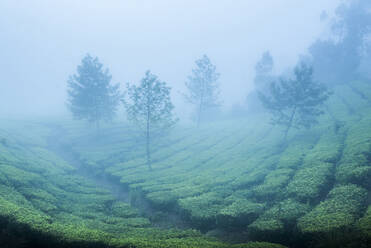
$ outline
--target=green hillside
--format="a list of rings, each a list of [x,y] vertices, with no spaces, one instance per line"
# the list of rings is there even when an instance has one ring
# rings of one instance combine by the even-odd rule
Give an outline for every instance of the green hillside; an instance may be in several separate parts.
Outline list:
[[[45,247],[52,243],[59,247],[279,247],[327,247],[338,244],[354,247],[366,247],[371,237],[371,84],[367,82],[353,82],[348,85],[337,86],[325,107],[326,114],[321,117],[318,125],[309,130],[290,131],[287,144],[283,142],[281,128],[269,125],[269,115],[264,113],[251,114],[243,118],[202,124],[200,128],[179,125],[167,135],[157,138],[152,145],[153,170],[149,171],[146,163],[144,141],[133,127],[120,123],[107,124],[98,133],[83,123],[71,121],[0,121],[0,209],[1,223],[0,244],[5,247],[18,247],[34,244]]]

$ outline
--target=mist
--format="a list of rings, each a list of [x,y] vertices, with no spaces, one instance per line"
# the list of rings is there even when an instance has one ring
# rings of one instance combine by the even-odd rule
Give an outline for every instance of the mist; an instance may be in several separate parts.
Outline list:
[[[295,0],[177,1],[172,0],[100,1],[0,0],[0,248],[96,247],[119,248],[127,247],[146,248],[272,248],[369,247],[371,237],[371,0],[336,0],[314,1]]]
[[[172,99],[178,112],[186,118],[190,117],[191,111],[184,102],[182,94],[185,90],[184,84],[194,65],[194,61],[204,54],[208,55],[221,75],[219,80],[223,108],[227,109],[234,104],[244,104],[247,94],[253,89],[254,67],[263,52],[269,49],[275,61],[275,70],[277,74],[294,66],[301,54],[305,54],[310,44],[320,37],[328,35],[329,29],[329,21],[340,1],[330,0],[317,3],[306,1],[232,1],[178,1],[83,1],[15,1],[5,0],[0,2],[0,45],[1,53],[0,94],[1,114],[8,116],[52,116],[69,114],[65,106],[67,78],[76,71],[76,67],[87,53],[98,57],[105,67],[109,69],[113,77],[112,82],[118,82],[123,86],[127,83],[138,83],[148,68],[172,88]],[[326,13],[327,18],[321,21],[321,14]]]

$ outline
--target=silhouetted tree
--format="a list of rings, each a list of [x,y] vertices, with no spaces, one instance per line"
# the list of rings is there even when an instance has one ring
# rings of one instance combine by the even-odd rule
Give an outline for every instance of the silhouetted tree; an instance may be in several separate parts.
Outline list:
[[[166,86],[166,83],[158,80],[157,76],[150,73],[150,71],[147,71],[139,86],[131,85],[127,84],[127,91],[123,100],[124,105],[129,119],[139,126],[144,131],[146,140],[146,150],[147,164],[149,169],[152,170],[151,163],[151,158],[150,145],[154,133],[166,131],[175,124],[177,120],[174,118],[173,111],[174,107],[170,98],[170,87]]]
[[[260,111],[264,108],[259,100],[258,93],[259,92],[266,94],[269,94],[270,85],[275,79],[273,75],[273,71],[274,63],[273,58],[268,50],[262,54],[262,56],[255,66],[254,89],[247,95],[246,101],[249,111]]]
[[[324,85],[316,82],[313,79],[313,68],[303,63],[295,67],[293,79],[282,79],[277,83],[272,83],[269,96],[259,92],[259,96],[263,104],[272,114],[271,123],[275,125],[277,124],[285,126],[284,139],[285,141],[289,130],[293,127],[298,128],[302,127],[309,128],[317,123],[317,117],[324,112],[319,108],[329,97],[330,93]]]
[[[358,75],[362,61],[370,61],[371,50],[369,49],[370,45],[370,41],[369,37],[371,33],[371,14],[369,10],[371,7],[371,2],[362,0],[355,0],[341,4],[336,10],[336,17],[331,23],[332,39],[324,40],[320,39],[310,46],[309,51],[312,58],[315,79],[327,84],[346,83],[355,79]]]
[[[119,84],[112,85],[110,84],[111,78],[108,69],[103,70],[103,65],[99,62],[98,57],[94,58],[87,54],[82,60],[82,64],[77,67],[77,73],[69,77],[68,84],[68,100],[67,104],[74,117],[78,119],[85,119],[90,122],[94,122],[99,130],[99,122],[111,120],[115,116],[120,97],[119,88]]]
[[[274,65],[273,58],[268,50],[262,54],[262,56],[260,60],[259,60],[255,66],[255,75],[254,82],[255,88],[256,90],[264,92],[269,90],[269,86],[273,79],[272,73]]]
[[[220,75],[220,74],[216,72],[216,67],[211,63],[209,58],[205,55],[200,59],[195,61],[196,65],[196,68],[192,70],[192,75],[188,77],[188,82],[187,80],[185,84],[188,90],[188,94],[184,95],[188,102],[195,105],[196,109],[197,126],[199,126],[203,114],[208,108],[217,106],[221,103],[218,100],[219,90],[219,86],[217,81]]]

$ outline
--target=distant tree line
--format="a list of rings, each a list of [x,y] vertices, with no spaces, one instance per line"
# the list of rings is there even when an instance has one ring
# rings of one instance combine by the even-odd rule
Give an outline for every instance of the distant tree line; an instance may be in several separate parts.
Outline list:
[[[112,84],[108,69],[104,69],[98,58],[94,58],[87,54],[77,68],[77,73],[71,76],[68,81],[68,100],[67,105],[75,118],[82,119],[94,123],[99,131],[99,123],[103,121],[110,121],[116,114],[120,100],[125,108],[128,119],[143,132],[146,142],[146,155],[148,167],[151,171],[151,143],[157,133],[164,133],[176,124],[177,120],[174,114],[174,107],[170,97],[171,89],[166,83],[159,80],[157,76],[148,70],[138,86],[134,84],[128,84],[124,93],[120,93],[119,84]],[[293,79],[281,79],[277,82],[273,82],[274,78],[272,74],[273,60],[270,54],[266,52],[256,67],[256,72],[255,84],[262,106],[272,113],[272,124],[285,126],[284,137],[285,141],[289,130],[293,127],[297,128],[304,127],[309,128],[316,123],[316,118],[324,112],[319,107],[329,98],[329,93],[325,86],[313,81],[313,68],[303,63],[296,67]],[[196,120],[197,126],[199,126],[203,116],[209,109],[220,105],[219,94],[218,73],[208,57],[204,55],[201,59],[196,60],[196,65],[185,84],[189,93],[184,94],[186,101],[195,106]]]
[[[255,67],[254,89],[247,97],[248,108],[252,111],[259,111],[263,108],[272,113],[271,124],[284,127],[284,141],[291,128],[309,128],[317,123],[317,118],[324,113],[321,107],[332,93],[327,89],[337,84],[347,83],[351,86],[353,80],[365,78],[371,78],[369,67],[371,63],[371,1],[354,0],[342,4],[336,9],[334,18],[330,20],[331,28],[331,34],[327,40],[319,39],[310,46],[307,55],[301,57],[292,74],[277,76],[273,74],[274,62],[269,51],[265,51]],[[324,11],[321,16],[321,20],[325,20],[329,17]]]
[[[371,55],[370,42],[371,24],[370,1],[353,0],[349,5],[341,5],[336,12],[336,19],[332,23],[332,32],[334,39],[318,40],[309,47],[309,56],[303,56],[291,73],[279,77],[273,74],[274,60],[269,51],[264,52],[261,58],[255,66],[254,91],[248,95],[248,105],[257,111],[266,110],[271,113],[271,124],[283,127],[283,135],[285,141],[291,128],[309,128],[316,124],[318,117],[324,113],[322,106],[331,94],[325,85],[330,86],[336,83],[341,83],[359,77],[362,63]],[[112,78],[108,70],[104,68],[97,58],[86,55],[77,68],[77,72],[68,78],[68,97],[67,106],[75,118],[94,123],[98,131],[101,122],[112,120],[116,114],[121,101],[125,107],[128,119],[143,131],[146,142],[146,153],[148,168],[151,169],[151,144],[158,133],[165,132],[175,125],[178,119],[175,117],[173,104],[170,97],[171,89],[166,82],[162,81],[148,70],[139,85],[128,84],[124,93],[120,93],[120,86],[111,82]],[[183,94],[186,101],[194,107],[194,114],[197,127],[205,120],[208,114],[221,105],[219,83],[220,75],[210,60],[208,56],[204,55],[199,59],[195,60],[195,65],[185,83],[187,92]],[[326,19],[324,13],[321,19]]]
[[[330,85],[342,83],[347,83],[360,77],[366,77],[370,78],[371,74],[369,68],[371,61],[371,41],[370,37],[371,31],[371,1],[357,0],[353,0],[342,4],[335,10],[336,17],[330,20],[331,26],[331,34],[330,38],[325,40],[319,39],[312,44],[309,48],[309,57],[307,58],[314,68],[314,78],[320,82]],[[325,12],[322,19],[327,19]]]
[[[146,142],[146,154],[148,169],[152,169],[151,162],[151,144],[154,137],[159,133],[163,133],[171,129],[175,125],[178,120],[175,116],[174,111],[174,106],[170,98],[171,88],[164,82],[159,80],[159,78],[148,70],[138,86],[134,84],[128,84],[124,93],[120,92],[119,84],[111,84],[112,77],[108,69],[104,69],[102,64],[97,57],[94,58],[88,54],[82,59],[81,63],[77,68],[77,73],[70,76],[68,80],[68,96],[67,105],[75,119],[84,120],[94,123],[98,132],[100,123],[104,121],[111,121],[116,115],[120,101],[124,104],[128,119],[143,132]],[[217,81],[220,75],[216,72],[216,68],[205,54],[201,59],[196,60],[196,68],[192,70],[192,74],[185,83],[189,93],[184,95],[187,101],[195,106],[196,120],[198,127],[207,109],[219,105],[218,95],[219,91]]]

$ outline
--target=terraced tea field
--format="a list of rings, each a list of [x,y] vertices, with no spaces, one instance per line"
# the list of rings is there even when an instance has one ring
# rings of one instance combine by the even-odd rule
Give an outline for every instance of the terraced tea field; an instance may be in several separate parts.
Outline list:
[[[250,115],[245,118],[203,124],[200,128],[179,125],[167,135],[157,137],[151,145],[153,170],[149,171],[146,163],[144,141],[135,128],[119,122],[104,125],[99,133],[82,123],[71,121],[30,121],[26,122],[1,120],[0,131],[0,213],[3,224],[1,239],[19,246],[23,242],[33,242],[44,248],[50,243],[61,246],[94,247],[311,247],[343,242],[352,247],[366,247],[371,238],[371,83],[353,82],[351,86],[343,85],[337,87],[325,107],[326,114],[321,117],[318,125],[309,130],[290,131],[287,143],[283,142],[282,129],[269,125],[269,115],[263,113]],[[17,238],[20,233],[23,239]]]

